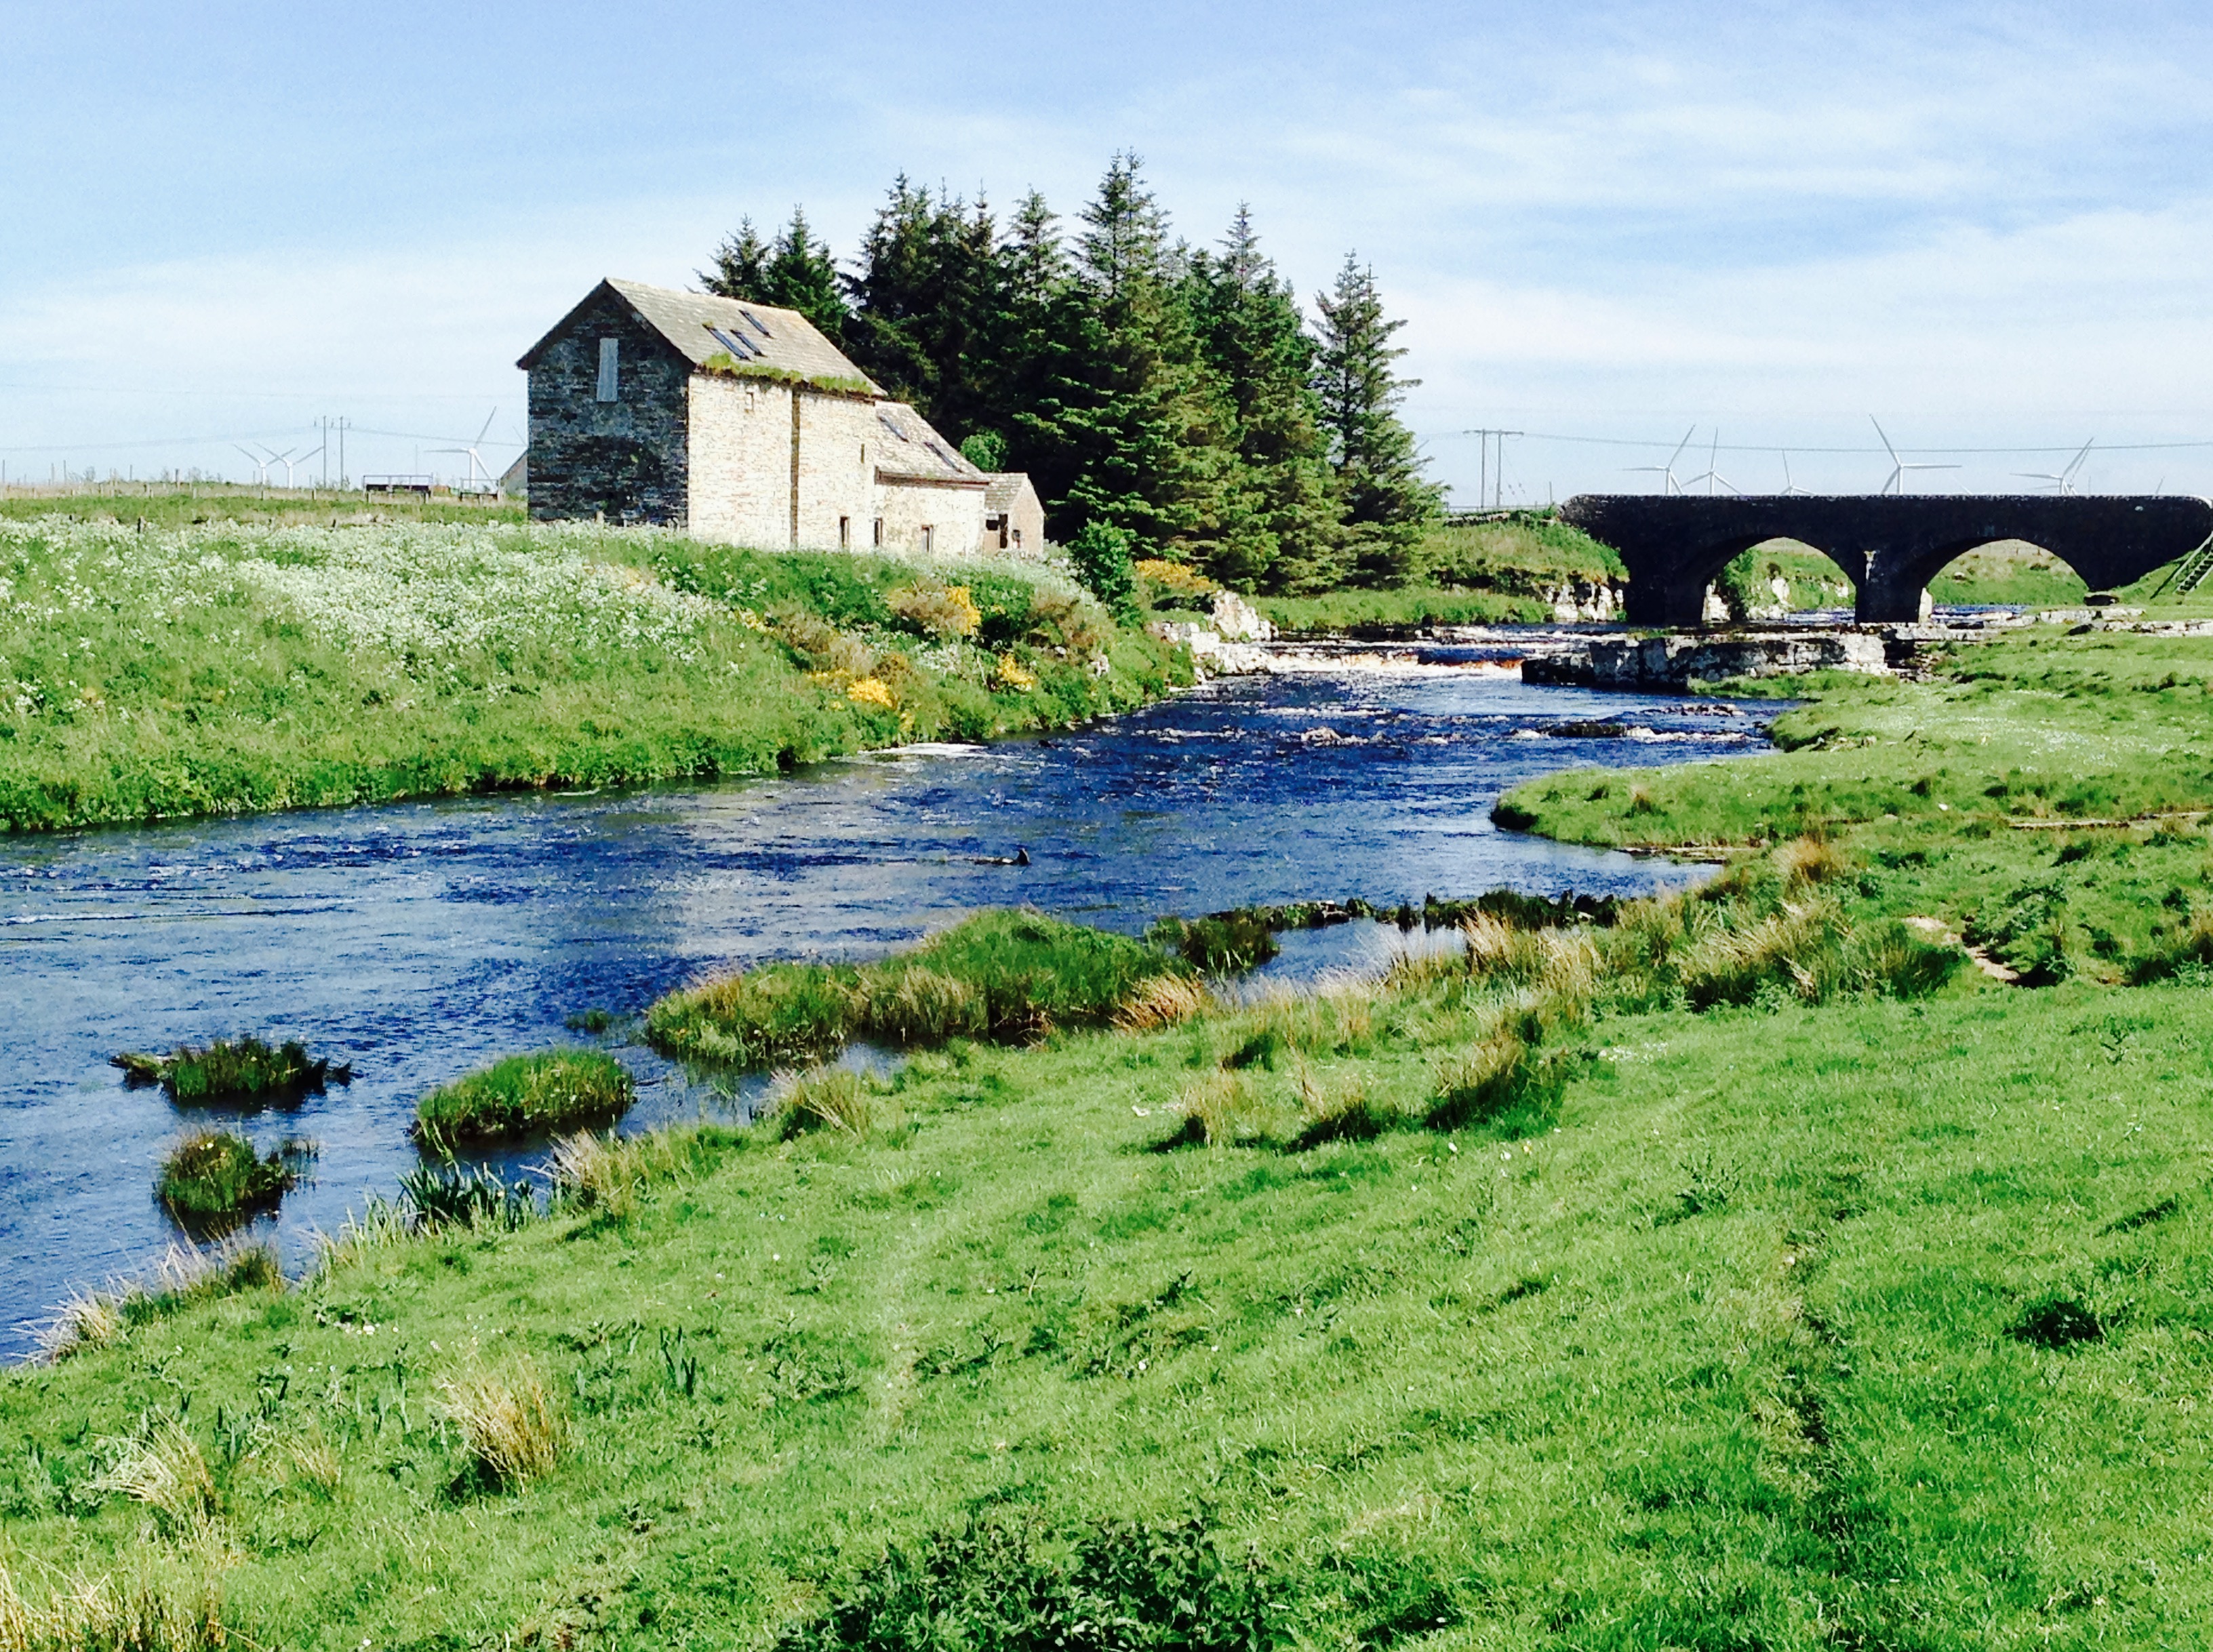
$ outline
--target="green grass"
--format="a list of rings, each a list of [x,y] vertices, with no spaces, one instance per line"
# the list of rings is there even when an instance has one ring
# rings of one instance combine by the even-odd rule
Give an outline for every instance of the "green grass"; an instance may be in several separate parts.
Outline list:
[[[11,489],[0,492],[0,518],[25,521],[57,515],[84,521],[116,521],[135,528],[142,519],[150,529],[174,529],[209,523],[231,522],[265,525],[330,525],[334,515],[343,524],[443,523],[522,525],[527,510],[521,502],[363,494],[357,489],[341,493],[332,490],[212,483],[172,486],[158,483],[118,482],[81,485],[66,493]]]
[[[418,1101],[414,1131],[418,1140],[435,1151],[448,1152],[466,1145],[513,1139],[607,1123],[619,1117],[635,1098],[634,1085],[626,1070],[610,1055],[597,1050],[563,1049],[507,1058],[424,1094]]]
[[[785,1079],[771,1128],[569,1138],[557,1150],[548,1204],[448,1171],[363,1214],[295,1291],[257,1277],[71,1305],[53,1362],[0,1375],[0,1623],[18,1596],[28,1645],[85,1640],[82,1600],[124,1601],[181,1644],[372,1645],[1386,1647],[1948,1651],[2202,1644],[2213,1604],[2206,1536],[2213,1465],[2213,968],[2197,954],[2213,844],[2196,817],[2092,828],[2084,817],[2203,807],[2207,668],[2179,642],[2097,635],[1964,649],[1934,682],[1822,681],[1771,758],[1535,782],[1514,804],[1563,832],[1699,835],[1741,846],[1714,884],[1657,902],[1468,904],[1462,956],[1406,960],[1381,982],[1224,1006],[1154,948],[991,913],[867,971],[755,972],[792,1000],[787,1021],[693,993],[656,1007],[667,1033],[732,1037],[862,1014],[902,980],[923,1047],[970,1026],[964,992],[1021,980],[1013,1047],[957,1034],[883,1078],[817,1071]],[[2010,987],[1962,966],[1958,935],[1994,956],[2066,960]]]
[[[1130,708],[1168,692],[1179,668],[1162,644],[1114,624],[1058,575],[985,562],[962,567],[979,619],[972,636],[936,634],[902,616],[896,600],[925,572],[889,558],[752,552],[699,545],[660,531],[405,522],[362,527],[280,526],[222,521],[162,531],[52,515],[28,521],[0,515],[0,820],[15,831],[524,787],[584,789],[670,777],[756,774],[868,747],[936,737],[980,740]]]
[[[1349,588],[1305,595],[1259,597],[1255,605],[1283,630],[1299,633],[1391,631],[1430,625],[1536,622],[1553,619],[1551,594],[1564,584],[1612,582],[1618,589],[1626,576],[1613,551],[1544,513],[1519,513],[1498,521],[1440,526],[1430,530],[1414,558],[1419,576],[1400,588]]]
[[[1057,1029],[1103,1025],[1149,981],[1187,973],[1187,966],[1147,943],[1024,911],[986,911],[963,921],[912,949],[865,965],[777,964],[721,978],[669,994],[651,1006],[645,1021],[649,1039],[667,1053],[750,1068],[803,1061],[830,1052],[850,1039],[864,1038],[898,1046],[936,1046],[960,1038],[1011,1042],[1042,1037]]]
[[[34,1606],[53,1594],[52,1566],[212,1591],[221,1621],[257,1644],[518,1643],[690,1646],[890,1644],[917,1611],[965,1642],[1025,1646],[1063,1613],[1131,1617],[1099,1645],[1430,1643],[1443,1648],[2191,1645],[2213,1608],[2198,1510],[2207,1479],[2213,1001],[2202,988],[2000,990],[1601,1018],[1531,1107],[1474,1099],[1457,1131],[1399,1123],[1479,1086],[1481,1007],[1444,980],[1411,974],[1391,988],[1216,1012],[1157,1034],[1080,1034],[1020,1052],[964,1043],[916,1058],[890,1086],[902,1131],[721,1133],[625,1148],[661,1162],[620,1206],[564,1195],[546,1218],[420,1232],[370,1219],[299,1293],[205,1301],[0,1381],[0,1427],[21,1445],[0,1475],[10,1573]],[[1196,1085],[1229,1079],[1267,1116],[1351,1120],[1335,1138],[1157,1150]],[[176,1449],[173,1423],[207,1470],[209,1538],[168,1531],[112,1473],[133,1449]],[[507,1479],[482,1470],[485,1375],[550,1396],[542,1467]],[[2118,1044],[2102,1035],[2118,1004],[2142,1024]],[[1228,1064],[1272,1029],[1277,1059]]]
[[[180,1046],[167,1056],[125,1052],[111,1058],[133,1084],[159,1084],[173,1100],[184,1104],[281,1101],[320,1093],[329,1082],[351,1083],[351,1065],[334,1065],[326,1058],[310,1057],[302,1043],[291,1039],[274,1047],[250,1034],[235,1040],[216,1039],[204,1046]]]
[[[166,1155],[155,1183],[156,1196],[170,1214],[190,1228],[204,1232],[235,1223],[258,1211],[275,1207],[302,1179],[305,1166],[317,1155],[314,1143],[290,1138],[264,1157],[257,1155],[252,1142],[235,1132],[210,1129],[192,1131]]]
[[[2039,982],[2078,974],[2112,982],[2161,976],[2213,957],[2212,844],[2204,812],[2213,808],[2213,760],[2204,735],[2213,710],[2213,658],[2201,639],[2106,633],[2067,637],[2043,632],[1957,649],[1928,682],[1887,681],[1843,674],[1765,686],[1814,698],[1775,722],[1779,753],[1755,762],[1643,771],[1565,771],[1518,787],[1497,806],[1501,823],[1575,841],[1624,845],[1747,845],[1825,831],[1856,869],[1837,889],[1846,910],[1860,917],[1935,917]]]

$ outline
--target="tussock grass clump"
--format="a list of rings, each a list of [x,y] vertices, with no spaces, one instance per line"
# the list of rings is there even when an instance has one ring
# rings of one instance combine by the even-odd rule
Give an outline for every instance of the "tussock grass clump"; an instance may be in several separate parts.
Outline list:
[[[552,1472],[568,1441],[565,1421],[535,1365],[525,1357],[501,1365],[473,1365],[438,1386],[438,1411],[460,1432],[466,1454],[477,1471],[500,1486],[513,1490]]]
[[[1159,1146],[1167,1149],[1187,1145],[1226,1148],[1265,1137],[1269,1115],[1256,1087],[1244,1073],[1217,1070],[1192,1078],[1180,1088],[1174,1106],[1181,1125]]]
[[[273,1047],[255,1036],[232,1040],[218,1039],[204,1046],[180,1046],[168,1056],[127,1052],[113,1057],[111,1064],[122,1069],[131,1084],[159,1084],[174,1100],[187,1104],[296,1099],[322,1091],[328,1083],[350,1084],[351,1067],[309,1056],[302,1044],[292,1039]]]
[[[419,1143],[442,1153],[465,1143],[505,1140],[608,1121],[627,1109],[636,1094],[629,1073],[613,1058],[600,1051],[566,1049],[510,1058],[430,1093],[420,1099],[412,1132]]]
[[[1173,917],[1161,918],[1148,930],[1148,939],[1174,950],[1194,967],[1212,974],[1241,973],[1259,967],[1279,955],[1281,947],[1275,937],[1275,914],[1271,909],[1254,908],[1232,911],[1188,920]]]
[[[138,1436],[101,1442],[109,1466],[92,1481],[94,1490],[123,1495],[153,1509],[172,1535],[190,1532],[211,1523],[219,1510],[215,1481],[192,1435],[176,1419],[166,1419]]]
[[[1295,1151],[1302,1151],[1334,1141],[1369,1141],[1404,1125],[1409,1121],[1399,1110],[1374,1098],[1356,1082],[1326,1090],[1302,1075],[1301,1084],[1302,1104],[1298,1128],[1289,1146]]]
[[[1447,1059],[1436,1070],[1432,1100],[1424,1121],[1432,1130],[1454,1131],[1476,1126],[1519,1125],[1533,1130],[1548,1123],[1559,1112],[1572,1059],[1565,1050],[1541,1048],[1503,1028],[1466,1053]]]
[[[822,1129],[857,1140],[896,1128],[900,1120],[896,1101],[875,1088],[863,1074],[852,1070],[826,1066],[777,1075],[765,1116],[773,1122],[785,1140]]]
[[[192,1132],[175,1145],[166,1156],[156,1183],[156,1195],[173,1216],[187,1226],[205,1228],[233,1224],[259,1210],[274,1207],[300,1180],[318,1152],[315,1143],[290,1137],[265,1156],[257,1156],[252,1142],[235,1132],[210,1129]]]
[[[285,1283],[275,1247],[262,1241],[242,1243],[234,1241],[212,1248],[172,1244],[149,1277],[108,1289],[78,1291],[34,1332],[40,1358],[51,1362],[123,1340],[131,1330],[197,1305],[224,1297],[257,1292],[282,1292]]]
[[[402,1204],[393,1213],[393,1238],[410,1232],[457,1228],[492,1231],[520,1228],[536,1212],[530,1184],[520,1179],[510,1183],[489,1167],[448,1163],[420,1166],[401,1176]],[[374,1210],[367,1223],[346,1238],[365,1241],[378,1237],[385,1210]]]
[[[635,1137],[585,1132],[563,1138],[554,1144],[551,1170],[553,1195],[561,1204],[625,1218],[635,1214],[644,1190],[653,1186],[689,1180],[712,1168],[725,1149],[740,1139],[730,1131],[705,1126],[664,1126]]]
[[[24,1594],[6,1564],[0,1564],[0,1652],[91,1652],[92,1649],[127,1649],[136,1652],[229,1652],[236,1646],[251,1644],[226,1625],[218,1561],[189,1554],[174,1558],[145,1558],[118,1573],[56,1575],[44,1594]]]
[[[1112,1023],[1119,1031],[1139,1033],[1156,1031],[1183,1023],[1207,1009],[1213,1001],[1201,982],[1185,977],[1161,974],[1140,982],[1115,1009]]]
[[[904,953],[864,966],[780,964],[710,981],[665,996],[647,1013],[648,1036],[665,1053],[756,1067],[820,1057],[851,1038],[864,1037],[907,1047],[930,1047],[962,1038],[1009,1043],[1033,1041],[1061,1028],[1109,1024],[1141,989],[1163,978],[1188,976],[1190,966],[1139,941],[1024,911],[998,911],[979,913]]]

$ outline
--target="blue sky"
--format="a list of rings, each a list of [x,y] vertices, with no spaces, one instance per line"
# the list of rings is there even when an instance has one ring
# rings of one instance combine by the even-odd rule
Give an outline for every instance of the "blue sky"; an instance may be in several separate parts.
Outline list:
[[[2053,450],[1952,454],[1962,470],[1916,485],[2000,489],[2094,437],[2092,487],[2213,492],[2213,30],[2200,7],[1896,5],[877,6],[0,6],[0,463],[36,479],[53,466],[246,468],[234,441],[312,448],[319,415],[351,418],[351,469],[453,468],[436,449],[492,420],[485,456],[503,463],[519,441],[524,387],[513,359],[601,274],[684,284],[742,213],[775,223],[798,201],[844,254],[897,172],[1005,204],[1033,184],[1072,216],[1115,149],[1135,148],[1182,234],[1210,240],[1244,199],[1283,269],[1311,296],[1350,248],[1375,265],[1422,380],[1408,406],[1440,477],[1473,502],[1479,426],[1508,426],[1507,497],[1643,486],[1686,430],[1739,487],[1800,486],[1874,488],[1888,467],[1872,448],[1871,412],[1902,447]]]

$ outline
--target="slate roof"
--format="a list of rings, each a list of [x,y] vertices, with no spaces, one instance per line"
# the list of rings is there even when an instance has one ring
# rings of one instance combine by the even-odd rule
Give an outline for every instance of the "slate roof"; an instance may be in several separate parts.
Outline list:
[[[913,407],[904,403],[884,401],[877,405],[878,423],[885,439],[876,447],[875,467],[878,476],[980,485],[987,484],[988,477],[929,425]]]
[[[658,287],[625,279],[607,278],[525,354],[516,364],[527,371],[540,353],[567,330],[577,314],[597,299],[602,288],[613,291],[697,369],[717,354],[728,355],[742,368],[752,365],[811,380],[844,380],[865,386],[870,394],[881,396],[881,390],[801,314],[786,308]]]
[[[1027,472],[1004,472],[1001,473],[986,473],[987,487],[985,509],[991,513],[1008,513],[1015,508],[1023,490],[1030,485]]]

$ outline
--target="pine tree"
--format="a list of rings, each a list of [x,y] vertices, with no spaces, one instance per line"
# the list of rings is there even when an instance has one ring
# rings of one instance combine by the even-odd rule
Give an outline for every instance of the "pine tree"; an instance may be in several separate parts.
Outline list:
[[[750,217],[742,218],[739,230],[717,250],[712,271],[700,271],[698,278],[710,294],[797,310],[835,343],[844,336],[849,318],[830,247],[814,239],[802,207],[795,206],[790,222],[771,246],[762,240]]]
[[[1417,551],[1425,528],[1441,510],[1442,490],[1424,479],[1414,437],[1396,415],[1406,391],[1420,381],[1397,377],[1393,364],[1407,352],[1390,341],[1405,322],[1387,318],[1373,272],[1349,253],[1332,292],[1317,296],[1322,332],[1314,378],[1355,578],[1367,584],[1402,583],[1416,572]]]
[[[1183,249],[1169,241],[1167,220],[1143,180],[1138,156],[1115,155],[1095,201],[1084,210],[1076,253],[1073,344],[1039,412],[1068,448],[1075,475],[1059,507],[1070,527],[1097,520],[1130,532],[1138,554],[1187,559],[1221,511],[1224,424],[1198,346],[1183,284],[1188,262]]]
[[[1072,376],[1070,362],[1080,325],[1081,296],[1057,216],[1034,188],[1018,202],[997,253],[1000,302],[989,363],[981,375],[989,387],[996,410],[995,426],[1007,437],[1007,467],[1029,472],[1041,500],[1057,505],[1080,475],[1080,458],[1057,417],[1059,391]]]
[[[1310,383],[1315,351],[1291,288],[1261,252],[1248,207],[1240,206],[1219,254],[1195,257],[1189,283],[1191,305],[1204,353],[1226,409],[1235,464],[1224,488],[1219,517],[1200,558],[1213,577],[1246,590],[1304,590],[1332,585],[1337,574],[1336,512],[1320,428],[1320,404]]]
[[[846,283],[855,309],[847,344],[857,363],[894,394],[914,403],[933,424],[956,438],[1000,418],[990,357],[1001,308],[995,225],[988,204],[979,200],[972,209],[949,194],[934,198],[901,174],[868,233],[856,272]]]

